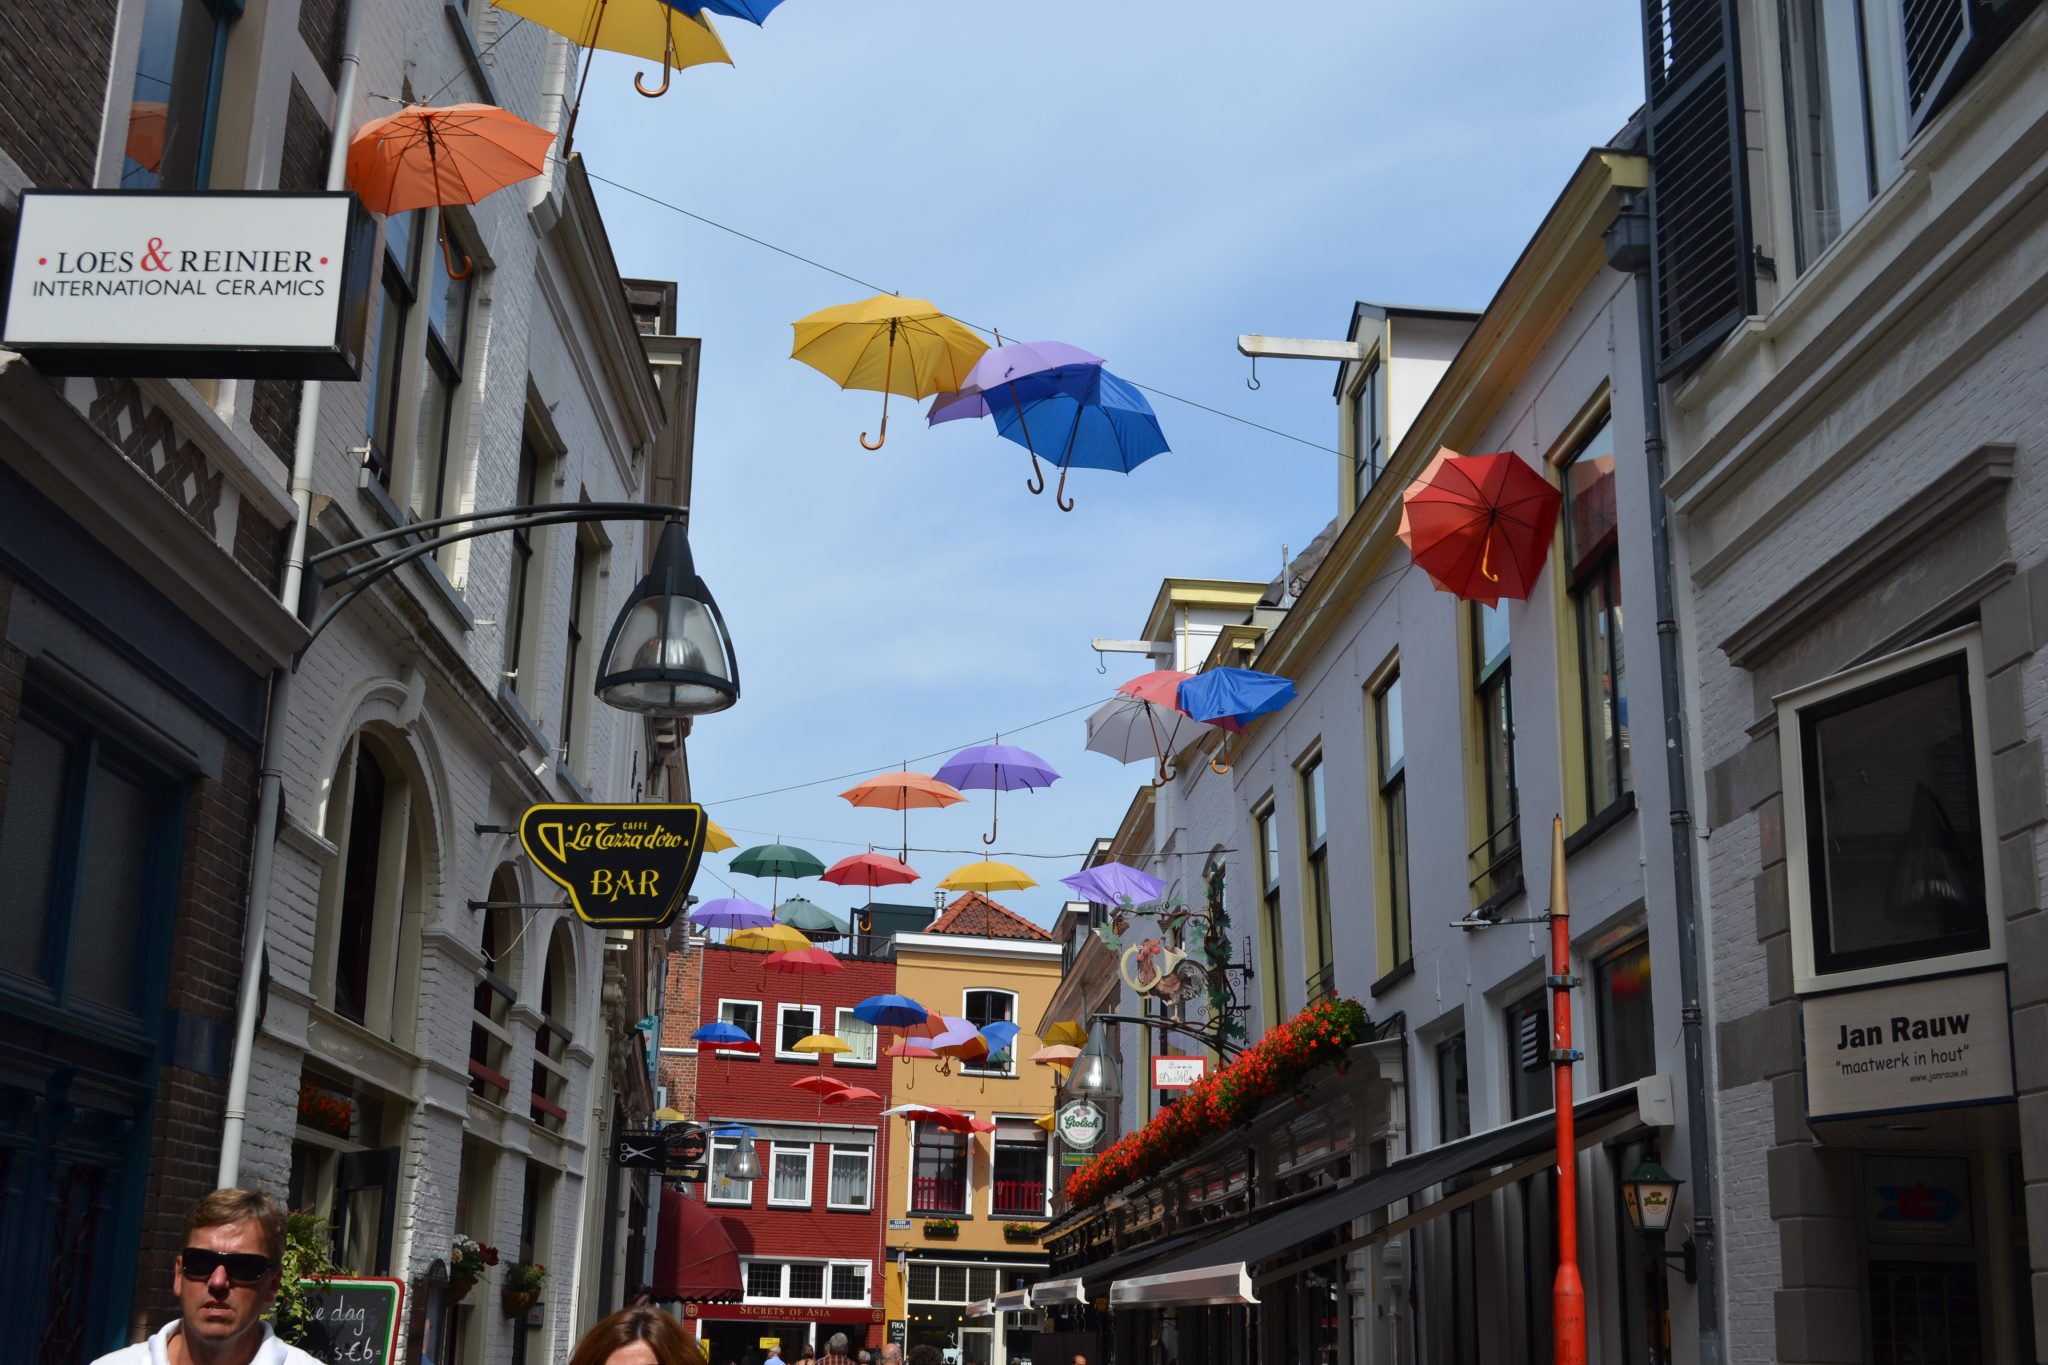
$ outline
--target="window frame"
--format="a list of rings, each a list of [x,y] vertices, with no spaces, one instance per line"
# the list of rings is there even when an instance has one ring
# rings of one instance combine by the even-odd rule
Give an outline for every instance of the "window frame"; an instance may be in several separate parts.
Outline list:
[[[1504,603],[1490,609],[1482,602],[1470,602],[1465,612],[1470,685],[1468,715],[1476,763],[1470,771],[1474,781],[1473,813],[1477,841],[1468,854],[1469,883],[1475,904],[1485,904],[1520,887],[1522,880],[1519,794],[1513,666],[1513,626]],[[1494,721],[1497,707],[1504,718],[1506,734],[1503,792],[1504,812],[1495,808],[1496,786]],[[1492,656],[1486,653],[1486,626],[1489,618],[1500,621],[1507,640]]]
[[[1352,507],[1362,503],[1386,470],[1388,435],[1385,372],[1380,355],[1375,351],[1364,363],[1363,372],[1348,394],[1351,445]],[[1372,420],[1369,427],[1364,419],[1369,415]]]
[[[532,527],[521,527],[510,530],[510,570],[501,633],[504,644],[502,672],[510,690],[530,712],[538,709],[539,702],[534,686],[536,671],[531,657],[538,642],[542,616],[533,591],[535,576],[545,561]],[[515,506],[539,506],[544,467],[552,461],[530,425],[522,428],[518,469],[516,473]]]
[[[1547,1064],[1536,1071],[1524,1071],[1520,1047],[1522,1027],[1519,1016],[1533,1013],[1542,1021],[1537,1031],[1544,1055],[1548,1056],[1551,1033],[1549,987],[1539,984],[1514,994],[1501,1005],[1497,1015],[1502,1025],[1504,1041],[1503,1075],[1507,1085],[1506,1108],[1510,1121],[1553,1112],[1555,1103],[1555,1073],[1553,1064]],[[1535,1074],[1544,1075],[1544,1101],[1540,1106],[1524,1110],[1520,1105],[1520,1077]]]
[[[858,1051],[835,1055],[832,1062],[835,1067],[854,1066],[868,1068],[877,1067],[880,1058],[879,1031],[875,1026],[859,1019],[852,1007],[837,1005],[834,1009],[833,1036],[846,1040],[845,1026],[849,1020],[866,1028],[872,1055],[864,1059],[858,1056]]]
[[[1634,761],[1622,717],[1627,708],[1626,629],[1618,607],[1625,600],[1621,590],[1619,456],[1614,444],[1614,412],[1604,396],[1578,425],[1566,453],[1556,461],[1558,483],[1562,496],[1558,532],[1559,581],[1563,590],[1566,630],[1570,633],[1571,723],[1578,741],[1576,785],[1581,827],[1624,808],[1635,792]],[[1584,554],[1575,556],[1571,524],[1573,506],[1572,467],[1593,452],[1604,434],[1614,469],[1615,501],[1613,523]],[[1596,594],[1606,594],[1599,614],[1603,648],[1622,665],[1621,685],[1607,689],[1597,717],[1591,707],[1588,680],[1593,675],[1587,655],[1586,612]],[[1596,755],[1596,720],[1611,724],[1615,738],[1611,763],[1601,764]],[[1603,781],[1613,787],[1613,795],[1596,805],[1596,766],[1604,766]]]
[[[1260,889],[1260,947],[1267,960],[1262,998],[1269,1028],[1285,1018],[1286,995],[1284,971],[1284,902],[1279,861],[1279,833],[1275,794],[1269,791],[1252,812],[1253,842]]]
[[[1620,1034],[1614,1026],[1615,998],[1610,983],[1612,969],[1624,959],[1641,951],[1652,964],[1648,987],[1651,992],[1650,1013],[1654,1022],[1654,957],[1650,955],[1650,939],[1647,927],[1640,925],[1624,932],[1589,962],[1586,976],[1593,1013],[1594,1034],[1598,1044],[1598,1054],[1595,1058],[1595,1073],[1601,1091],[1632,1083],[1656,1072],[1654,1037],[1650,1041],[1648,1069],[1636,1077],[1618,1078],[1615,1069],[1618,1050],[1611,1044]]]
[[[954,1133],[937,1125],[912,1121],[910,1125],[908,1152],[910,1179],[906,1202],[906,1216],[946,1217],[955,1219],[972,1217],[973,1199],[973,1170],[975,1145],[970,1134]],[[918,1174],[918,1156],[927,1132],[957,1139],[962,1169],[960,1206],[956,1209],[943,1209],[919,1204],[917,1200]]]
[[[451,455],[462,445],[466,425],[459,419],[469,358],[469,337],[481,276],[472,265],[471,274],[457,281],[446,269],[449,253],[468,255],[474,261],[479,253],[465,245],[452,217],[445,208],[437,212],[437,230],[447,241],[446,249],[432,253],[423,290],[422,346],[423,358],[422,383],[437,385],[440,403],[438,449],[423,453],[418,446],[428,433],[416,432],[412,484],[424,505],[411,510],[424,521],[460,511],[459,470],[451,470]],[[445,328],[434,322],[438,305],[451,285],[460,291],[460,314]]]
[[[1004,1021],[1018,1023],[1019,996],[1016,991],[997,987],[969,987],[962,990],[962,1017],[972,1021],[973,1017],[968,1008],[969,999],[977,995],[1001,996],[1007,998],[1009,1013],[999,1017]],[[978,1065],[963,1059],[960,1069],[963,1075],[994,1078],[1009,1078],[1018,1075],[1016,1049],[1014,1041],[1009,1049],[1009,1061],[1001,1065]]]
[[[1406,781],[1405,703],[1397,692],[1402,682],[1400,657],[1397,653],[1367,682],[1372,760],[1373,843],[1378,870],[1375,890],[1385,934],[1389,973],[1413,963],[1413,894]],[[1401,739],[1399,761],[1389,764],[1389,736],[1398,726]],[[1389,696],[1393,697],[1393,725],[1389,725]]]
[[[841,1304],[870,1304],[873,1296],[874,1279],[871,1261],[846,1257],[749,1257],[741,1257],[741,1280],[744,1302],[750,1304],[829,1305]],[[817,1266],[822,1272],[822,1295],[817,1298],[797,1298],[790,1295],[791,1269],[796,1266]],[[832,1294],[832,1273],[841,1269],[857,1269],[862,1274],[863,1296],[857,1299],[836,1298]],[[750,1288],[750,1273],[754,1268],[772,1266],[778,1269],[778,1294],[771,1296],[753,1294]]]
[[[789,1002],[778,1002],[776,1016],[775,1058],[779,1061],[794,1061],[815,1065],[818,1059],[808,1054],[784,1050],[784,1041],[786,1036],[785,1017],[792,1012],[803,1012],[809,1015],[811,1026],[806,1029],[803,1036],[810,1036],[820,1032],[821,1006]]]
[[[161,170],[143,172],[151,177],[150,184],[130,183],[125,136],[108,136],[98,150],[94,183],[101,187],[141,191],[165,189],[171,192],[201,192],[210,188],[212,162],[218,141],[219,117],[228,46],[234,25],[244,15],[241,0],[188,0],[208,12],[213,24],[208,57],[208,69],[200,110],[202,125],[190,184],[164,185]],[[108,85],[109,129],[127,130],[139,101],[136,86],[143,74],[140,69],[149,5],[123,6],[114,28]]]
[[[1012,1122],[1021,1126],[1033,1124],[1033,1116],[998,1114],[993,1116],[998,1125],[997,1131],[991,1134],[987,1204],[988,1217],[1001,1220],[1043,1219],[1049,1216],[1053,1191],[1053,1143],[1049,1132],[1031,1144],[1043,1153],[1040,1209],[1030,1213],[999,1209],[997,1205],[998,1169],[997,1160],[1003,1145],[1001,1125]]]
[[[560,769],[575,778],[588,747],[584,740],[591,708],[577,704],[594,661],[589,628],[596,623],[596,581],[605,572],[603,546],[594,539],[587,526],[573,525],[569,603],[563,630],[562,688],[557,739]]]
[[[1877,658],[1775,697],[1784,808],[1787,894],[1795,994],[1803,995],[2003,965],[2007,960],[1997,821],[1993,789],[1985,674],[1980,629],[1973,624]],[[1980,853],[1983,868],[1986,931],[1984,947],[1940,955],[1829,970],[1819,960],[1815,934],[1810,822],[1807,807],[1807,757],[1803,713],[1867,690],[1878,696],[1883,685],[1930,666],[1950,662],[1961,656],[1977,791]]]
[[[814,1200],[816,1143],[788,1143],[771,1140],[768,1159],[763,1177],[767,1184],[766,1207],[776,1209],[811,1209]],[[775,1192],[777,1164],[784,1156],[801,1156],[804,1163],[803,1192],[799,1198],[781,1198]]]
[[[754,1011],[754,1026],[751,1033],[755,1041],[755,1048],[759,1049],[763,1004],[762,1000],[732,997],[719,997],[713,1019],[718,1022],[734,1022],[725,1019],[725,1007],[730,1004],[751,1006]],[[757,1051],[745,1049],[719,1048],[714,1046],[714,1053],[721,1058],[742,1057],[757,1057],[762,1054]],[[778,1031],[778,1046],[780,1036]]]
[[[707,1177],[705,1192],[706,1205],[752,1208],[754,1180],[736,1181],[723,1180],[719,1174],[721,1153],[737,1153],[740,1142],[757,1140],[743,1137],[721,1137],[713,1135],[709,1140]],[[744,1194],[739,1197],[720,1197],[718,1193],[722,1185],[744,1187]],[[762,1179],[768,1178],[765,1170]]]
[[[1296,766],[1303,868],[1303,926],[1310,943],[1305,942],[1304,965],[1308,969],[1305,984],[1306,998],[1313,1000],[1335,992],[1334,918],[1329,877],[1329,818],[1326,769],[1319,741]],[[1315,961],[1310,961],[1309,948],[1314,947]]]
[[[426,236],[425,209],[387,218],[378,243],[377,295],[378,304],[368,362],[370,381],[365,412],[365,436],[369,449],[366,460],[371,476],[395,503],[399,497],[393,490],[401,471],[397,455],[403,419],[407,366],[415,311],[420,301],[420,258]],[[391,250],[392,221],[407,222],[409,263],[398,259]],[[390,335],[393,353],[387,358],[384,343],[387,335],[384,309],[394,307],[398,310]]]
[[[826,1208],[830,1211],[869,1212],[873,1210],[875,1151],[870,1146],[833,1143],[827,1149]],[[838,1203],[833,1196],[833,1178],[834,1168],[841,1156],[859,1156],[864,1164],[863,1193],[858,1203]]]

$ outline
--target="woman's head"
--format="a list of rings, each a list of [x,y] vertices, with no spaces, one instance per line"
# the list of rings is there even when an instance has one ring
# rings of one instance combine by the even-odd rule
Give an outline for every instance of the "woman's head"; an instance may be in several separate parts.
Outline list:
[[[603,1319],[593,1326],[574,1350],[568,1365],[705,1365],[705,1357],[695,1340],[677,1319],[656,1306],[630,1307]]]

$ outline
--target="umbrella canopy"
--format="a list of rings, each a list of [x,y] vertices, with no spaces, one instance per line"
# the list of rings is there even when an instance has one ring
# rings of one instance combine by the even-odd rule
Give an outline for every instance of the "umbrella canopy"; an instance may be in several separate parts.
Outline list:
[[[750,1043],[754,1040],[746,1031],[735,1024],[715,1020],[696,1029],[691,1036],[694,1040],[719,1044]]]
[[[371,211],[389,215],[427,207],[474,204],[499,189],[539,175],[545,168],[553,134],[492,104],[466,103],[442,107],[415,105],[364,124],[350,140],[346,164],[348,183]],[[441,240],[449,277],[460,280],[474,272],[471,261],[458,270],[444,229]]]
[[[1282,676],[1234,667],[1216,667],[1192,677],[1180,685],[1178,694],[1182,708],[1197,719],[1205,721],[1226,720],[1241,725],[1282,708],[1297,696],[1294,682]]]
[[[945,890],[988,892],[1026,889],[1037,885],[1036,881],[1020,869],[1006,863],[991,861],[980,861],[957,869],[938,882],[938,887]]]
[[[885,855],[870,852],[841,859],[821,875],[823,880],[834,884],[873,887],[905,884],[919,880],[920,874],[903,862]]]
[[[803,897],[792,897],[778,904],[775,913],[776,920],[799,930],[814,942],[832,941],[845,935],[848,927],[829,912]]]
[[[1155,413],[1140,390],[1097,365],[1077,387],[1058,374],[1034,376],[1016,384],[1022,400],[1006,408],[998,402],[990,405],[1000,435],[1031,449],[1043,448],[1049,458],[1058,454],[1062,478],[1055,496],[1063,510],[1072,510],[1073,503],[1064,497],[1065,476],[1071,468],[1095,468],[1126,473],[1169,448]]]
[[[825,949],[809,946],[770,952],[765,962],[766,969],[783,974],[798,975],[831,974],[843,971],[843,965],[838,958]]]
[[[879,1027],[904,1027],[923,1023],[929,1018],[929,1011],[916,1001],[898,994],[879,994],[862,1000],[851,1009],[856,1018]]]
[[[1038,1065],[1070,1066],[1080,1054],[1080,1048],[1070,1044],[1050,1044],[1040,1048],[1032,1055],[1031,1060]]]
[[[835,1036],[822,1034],[812,1034],[802,1038],[790,1046],[789,1051],[813,1055],[826,1054],[838,1055],[849,1053],[853,1050],[852,1045]]]
[[[926,774],[904,771],[882,774],[865,780],[839,795],[854,806],[898,810],[940,808],[965,801],[965,796],[951,784]]]
[[[977,1032],[953,1042],[935,1041],[933,1047],[934,1055],[971,1061],[978,1061],[987,1057],[991,1051],[988,1040]]]
[[[876,1101],[882,1097],[876,1092],[865,1087],[845,1086],[838,1090],[822,1095],[823,1102],[828,1105],[850,1103],[858,1101]]]
[[[893,1058],[927,1058],[935,1055],[932,1049],[932,1040],[928,1038],[903,1038],[888,1048],[884,1055]]]
[[[982,1026],[979,1032],[991,1054],[1003,1053],[1010,1049],[1022,1030],[1016,1022],[1005,1020],[997,1020]]]
[[[704,15],[650,0],[493,0],[495,6],[564,36],[579,47],[615,52],[678,69],[709,63],[732,64],[732,58]]]
[[[824,871],[825,863],[806,850],[778,843],[750,847],[733,857],[730,865],[732,870],[754,876],[803,878],[817,876]]]
[[[914,1121],[927,1121],[940,1114],[957,1114],[957,1111],[938,1106],[933,1106],[914,1103],[904,1103],[881,1111],[881,1117],[902,1117]]]
[[[885,395],[878,439],[871,444],[862,433],[862,445],[877,450],[886,441],[887,399],[892,392],[916,399],[959,388],[974,363],[989,347],[975,333],[925,300],[880,294],[863,301],[822,309],[795,322],[792,357],[813,367],[844,388],[879,390]]]
[[[658,1123],[681,1122],[687,1122],[687,1116],[672,1108],[665,1106],[656,1110],[653,1115],[653,1121]]]
[[[803,1089],[822,1096],[832,1094],[847,1088],[843,1082],[823,1073],[817,1073],[803,1078],[791,1083],[791,1088]]]
[[[1077,1048],[1085,1048],[1088,1041],[1087,1031],[1077,1022],[1069,1020],[1056,1022],[1047,1026],[1041,1035],[1042,1041],[1049,1045],[1071,1045]]]
[[[737,847],[736,841],[715,821],[707,817],[705,839],[705,852],[721,852]]]
[[[961,1044],[971,1040],[980,1041],[979,1028],[964,1017],[934,1015],[931,1022],[937,1027],[929,1039],[935,1051],[944,1046]]]
[[[1443,448],[1405,494],[1398,535],[1437,587],[1460,598],[1495,606],[1500,598],[1527,599],[1544,565],[1563,496],[1540,472],[1511,451],[1467,456]]]
[[[705,902],[691,910],[687,919],[702,927],[735,930],[762,928],[774,922],[774,914],[766,907],[742,898],[724,897]]]
[[[1048,1113],[1032,1120],[1033,1124],[1050,1133],[1055,1129],[1057,1122],[1057,1115],[1053,1113]]]
[[[1057,391],[1079,396],[1092,384],[1103,363],[1102,358],[1070,344],[1054,341],[1007,343],[992,348],[977,361],[959,393],[937,399],[928,415],[928,424],[988,415],[1002,406],[1011,408],[1031,459],[1033,474],[1026,487],[1035,494],[1044,492],[1044,480],[1031,439],[1028,418],[1022,409],[1027,397],[1041,397]]]
[[[1157,763],[1159,771],[1152,785],[1161,786],[1168,780],[1167,759],[1204,727],[1175,708],[1162,706],[1127,695],[1120,695],[1103,704],[1086,718],[1086,749],[1127,764],[1141,761]]]
[[[773,953],[784,951],[810,950],[812,946],[810,940],[799,930],[784,924],[772,923],[766,926],[735,931],[728,942],[731,947]]]
[[[1144,904],[1157,900],[1166,890],[1165,880],[1123,863],[1112,862],[1099,865],[1060,879],[1062,883],[1084,899],[1096,904],[1115,906],[1128,900],[1135,904]]]
[[[995,843],[999,817],[999,795],[1004,790],[1045,788],[1059,779],[1059,773],[1035,753],[1016,746],[1001,744],[999,738],[996,743],[968,747],[955,754],[938,770],[937,777],[959,788],[988,790],[997,793],[997,805],[992,811],[992,830],[982,838],[985,845]]]
[[[764,24],[769,14],[781,4],[784,0],[666,0],[669,4],[687,14],[697,14],[707,10],[718,15],[739,19],[758,25]]]

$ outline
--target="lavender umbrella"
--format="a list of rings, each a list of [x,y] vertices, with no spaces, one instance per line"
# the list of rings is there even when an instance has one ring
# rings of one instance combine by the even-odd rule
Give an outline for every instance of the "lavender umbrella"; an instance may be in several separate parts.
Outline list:
[[[706,928],[737,929],[760,928],[774,922],[774,914],[767,908],[742,898],[728,897],[713,900],[698,906],[689,913],[688,919],[693,923]]]
[[[1111,861],[1061,879],[1062,883],[1090,902],[1107,906],[1117,906],[1127,899],[1136,904],[1143,904],[1159,899],[1167,884],[1161,879],[1134,867]]]
[[[1053,393],[1079,395],[1105,363],[1101,357],[1058,340],[1001,344],[986,351],[964,377],[961,387],[954,395],[939,395],[927,416],[928,424],[991,415],[995,404],[1014,414],[1032,463],[1033,475],[1027,486],[1035,495],[1044,491],[1044,479],[1024,416],[1023,405],[1028,398],[1041,398]],[[1029,379],[1030,393],[1021,395],[1016,382]]]
[[[992,845],[996,840],[999,817],[999,795],[1004,790],[1047,788],[1061,776],[1044,760],[1026,749],[999,743],[971,746],[954,755],[934,776],[958,789],[986,789],[996,793],[990,834],[983,836],[984,845]]]

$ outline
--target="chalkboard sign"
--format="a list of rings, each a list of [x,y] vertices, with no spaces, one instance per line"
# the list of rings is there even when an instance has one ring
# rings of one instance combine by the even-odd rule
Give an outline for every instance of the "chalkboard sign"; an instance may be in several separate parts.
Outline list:
[[[301,1280],[300,1285],[308,1297],[310,1311],[305,1339],[299,1347],[326,1365],[390,1365],[395,1358],[404,1290],[401,1280],[385,1278],[339,1278],[327,1280]]]

